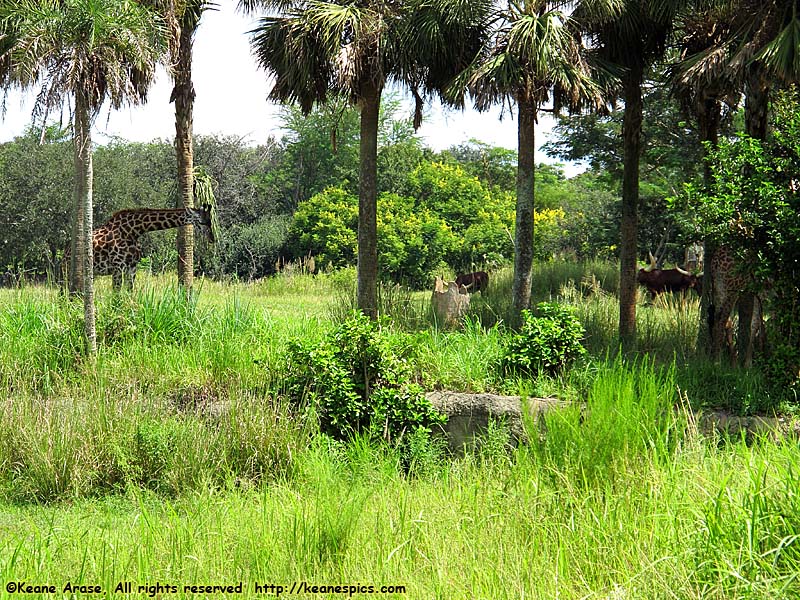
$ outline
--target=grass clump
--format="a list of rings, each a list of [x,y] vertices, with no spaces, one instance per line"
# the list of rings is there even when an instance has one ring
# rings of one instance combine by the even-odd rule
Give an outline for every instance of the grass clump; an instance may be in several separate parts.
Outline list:
[[[0,418],[7,427],[0,434],[0,498],[13,502],[52,502],[122,493],[131,489],[146,489],[171,498],[211,488],[224,487],[230,479],[248,485],[280,480],[292,473],[299,450],[305,447],[310,439],[307,423],[284,404],[263,397],[246,395],[230,398],[213,398],[202,404],[180,404],[169,398],[147,399],[134,395],[128,398],[89,395],[57,401],[20,397],[0,403]]]
[[[682,440],[686,427],[686,414],[676,408],[679,403],[674,368],[657,367],[650,360],[629,364],[619,357],[609,364],[601,364],[589,385],[584,406],[574,404],[564,409],[547,414],[544,419],[546,434],[538,447],[545,466],[556,473],[569,473],[584,485],[591,485],[595,479],[613,479],[616,472],[630,468],[630,461],[637,461],[642,457],[667,463]]]

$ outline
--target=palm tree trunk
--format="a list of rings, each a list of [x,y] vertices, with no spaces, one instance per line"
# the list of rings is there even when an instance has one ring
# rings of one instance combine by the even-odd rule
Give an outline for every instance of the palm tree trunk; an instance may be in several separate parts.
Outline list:
[[[92,186],[93,173],[90,123],[89,102],[83,89],[78,85],[75,95],[74,134],[76,165],[76,207],[80,207],[75,213],[82,212],[82,228],[79,247],[81,254],[78,258],[83,267],[83,275],[84,325],[87,351],[91,356],[96,353],[95,307],[94,302],[93,269],[93,246],[92,242],[93,222],[93,209]]]
[[[712,348],[713,314],[712,310],[713,298],[712,281],[713,283],[712,262],[717,249],[712,240],[706,238],[704,242],[703,265],[703,278],[700,311],[700,325],[698,329],[697,346],[698,352],[712,356],[720,350]],[[713,148],[717,147],[720,120],[721,116],[721,102],[716,96],[704,100],[698,114],[698,121],[700,140],[702,145],[703,177],[704,192],[709,193],[713,184],[713,176],[708,157],[709,151],[706,142]]]
[[[643,108],[641,86],[644,72],[640,65],[632,65],[624,78],[624,100],[625,104],[623,128],[624,160],[623,169],[620,254],[620,317],[619,328],[620,340],[623,352],[634,351],[636,343],[636,311],[637,283],[636,278],[639,188],[639,170],[641,145],[642,112]]]
[[[73,192],[74,200],[72,230],[70,244],[70,259],[68,267],[68,287],[70,296],[73,297],[79,295],[83,284],[83,264],[78,258],[83,255],[82,247],[83,241],[83,205],[80,200],[81,194],[78,188],[78,178],[76,174]],[[78,153],[78,146],[74,143],[74,159],[76,166],[79,160]]]
[[[371,318],[377,318],[377,274],[378,270],[377,255],[377,148],[378,120],[381,91],[380,86],[370,81],[361,86],[360,135],[359,206],[357,276],[357,304],[359,309]]]
[[[518,98],[518,164],[516,186],[516,206],[514,272],[512,290],[512,303],[514,318],[519,323],[521,311],[530,307],[531,295],[531,283],[533,258],[534,210],[535,178],[535,126],[536,108],[534,102],[521,94]]]
[[[175,102],[176,130],[176,150],[178,174],[178,198],[176,204],[177,208],[188,208],[193,206],[193,105],[195,94],[191,77],[192,73],[192,28],[182,26],[181,30],[177,64],[175,68],[175,83],[172,93],[172,98]],[[186,225],[179,228],[177,233],[178,273],[179,284],[189,291],[192,287],[194,266],[193,255],[193,225]]]
[[[756,64],[751,68],[746,84],[745,121],[745,132],[752,137],[762,141],[766,140],[767,134],[769,90],[767,81],[764,75],[764,71]],[[759,322],[755,322],[754,313],[756,302],[755,294],[749,290],[742,290],[738,304],[739,322],[737,340],[737,352],[741,366],[748,368],[752,365],[754,349],[754,338],[760,325],[760,314]]]
[[[82,199],[82,184],[78,172],[76,171],[73,189],[73,195],[74,199],[72,229],[70,242],[69,279],[69,293],[72,298],[80,295],[83,287],[84,277],[84,265],[80,259],[84,254],[83,249],[84,205]],[[81,160],[79,146],[73,136],[74,165],[79,165]]]

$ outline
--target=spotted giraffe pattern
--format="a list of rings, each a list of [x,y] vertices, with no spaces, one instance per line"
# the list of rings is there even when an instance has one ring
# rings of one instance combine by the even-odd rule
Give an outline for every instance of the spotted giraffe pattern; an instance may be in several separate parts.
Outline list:
[[[143,255],[139,242],[140,236],[148,232],[175,228],[190,224],[200,227],[210,241],[214,242],[210,208],[195,208],[155,209],[150,208],[128,209],[116,212],[106,223],[93,231],[93,263],[95,275],[112,275],[113,288],[119,291],[124,280],[129,288],[133,287],[138,263]],[[69,257],[68,251],[65,258],[68,263]]]
[[[731,319],[731,315],[742,292],[749,282],[748,276],[737,269],[736,257],[729,246],[721,246],[715,252],[710,263],[712,278],[712,300],[713,312],[710,317],[712,332],[712,357],[718,358],[724,343],[728,348],[731,356],[735,361],[735,350],[733,346],[733,335]]]

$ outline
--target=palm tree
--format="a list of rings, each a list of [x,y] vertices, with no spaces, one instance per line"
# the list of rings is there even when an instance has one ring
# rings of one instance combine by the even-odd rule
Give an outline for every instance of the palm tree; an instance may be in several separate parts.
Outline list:
[[[14,43],[15,34],[11,28],[13,23],[7,21],[0,30],[0,87],[4,92],[11,84],[10,78],[11,72],[9,55]]]
[[[739,11],[734,5],[723,4],[690,11],[682,16],[679,26],[681,33],[678,43],[680,54],[679,61],[671,67],[670,80],[672,92],[681,104],[683,111],[697,122],[700,141],[703,145],[703,186],[706,191],[711,190],[712,180],[711,164],[707,159],[710,148],[717,147],[725,105],[734,110],[738,102],[742,83],[734,70],[730,68],[729,63],[733,48],[731,42],[733,23]],[[712,305],[713,259],[717,249],[713,241],[707,238],[704,242],[704,270],[697,347],[714,356],[721,350],[712,347],[711,322],[715,314],[710,310]]]
[[[67,96],[73,100],[73,129],[76,171],[75,188],[75,222],[72,253],[81,265],[87,349],[90,354],[96,353],[92,242],[93,220],[91,123],[107,99],[115,110],[126,104],[144,101],[155,71],[155,64],[162,51],[163,31],[151,12],[132,0],[5,0],[0,9],[0,30],[6,30],[6,23],[16,31],[16,42],[9,52],[8,59],[16,80],[31,83],[41,79],[42,87],[37,99],[36,112],[41,115],[62,104]]]
[[[140,0],[140,2],[155,9],[164,18],[169,34],[169,61],[167,67],[174,83],[169,102],[175,102],[175,117],[176,131],[175,144],[178,174],[178,198],[176,202],[177,207],[188,208],[194,206],[193,185],[194,160],[193,149],[193,110],[195,95],[192,77],[193,41],[202,16],[205,11],[214,9],[216,4],[207,0]],[[194,260],[194,246],[193,229],[190,224],[178,229],[176,246],[178,257],[177,271],[179,284],[186,290],[190,290],[193,284]]]
[[[632,350],[636,343],[637,249],[639,187],[639,168],[641,149],[642,109],[642,87],[646,69],[663,54],[670,33],[678,13],[689,4],[689,0],[622,0],[621,10],[607,16],[587,14],[579,5],[573,16],[582,22],[588,35],[593,39],[600,56],[622,68],[622,98],[624,102],[623,133],[623,157],[622,213],[620,251],[620,340],[624,352]]]
[[[193,156],[193,109],[195,93],[192,81],[192,67],[193,39],[203,12],[211,8],[212,3],[201,0],[188,0],[182,8],[179,20],[180,33],[178,38],[177,52],[172,69],[174,85],[170,100],[175,102],[176,126],[176,150],[178,170],[179,207],[188,208],[194,206],[193,191],[194,187],[193,176],[194,171]],[[194,260],[193,233],[191,224],[178,229],[177,242],[179,283],[187,290],[191,289],[193,282]]]
[[[450,88],[454,103],[462,105],[465,90],[471,95],[477,110],[483,111],[495,104],[516,105],[518,116],[518,157],[514,272],[512,302],[515,318],[530,304],[534,225],[535,125],[542,106],[552,98],[555,111],[565,104],[574,110],[587,101],[597,107],[603,103],[600,88],[590,79],[590,70],[581,52],[581,47],[569,18],[558,9],[559,2],[538,0],[533,2],[512,3],[489,14],[484,27],[491,33],[480,53],[464,72],[457,77]]]
[[[338,0],[320,1],[241,0],[240,7],[248,11],[258,7],[280,11],[281,15],[262,17],[253,33],[252,44],[259,65],[277,78],[269,98],[281,102],[298,104],[307,115],[315,103],[325,103],[330,96],[341,95],[360,107],[360,146],[357,304],[360,310],[374,318],[377,314],[377,149],[379,108],[382,92],[388,83],[395,81],[410,87],[416,99],[415,126],[421,122],[422,92],[442,89],[446,81],[466,66],[482,40],[483,32],[475,15],[492,4],[487,1],[449,0],[447,15],[440,14],[429,3],[421,1],[399,2]]]

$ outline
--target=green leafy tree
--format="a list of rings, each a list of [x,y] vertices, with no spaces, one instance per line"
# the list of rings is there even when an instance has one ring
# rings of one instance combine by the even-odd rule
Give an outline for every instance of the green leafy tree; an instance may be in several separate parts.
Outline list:
[[[708,151],[716,147],[726,119],[738,103],[741,85],[735,72],[725,60],[720,60],[720,50],[727,55],[724,41],[730,37],[738,9],[735,3],[717,3],[710,7],[695,7],[680,18],[678,43],[680,52],[680,61],[671,67],[668,80],[673,93],[679,100],[684,113],[695,122],[702,150],[703,185],[706,190],[712,185],[711,165],[708,159]],[[711,331],[714,327],[714,314],[712,310],[714,274],[712,270],[717,249],[712,240],[707,239],[703,241],[704,249],[704,268],[697,347],[709,354],[713,354]]]
[[[713,180],[710,189],[688,187],[688,194],[706,237],[717,244],[727,244],[738,252],[740,265],[752,279],[752,288],[744,291],[758,293],[770,287],[775,315],[770,321],[775,331],[775,360],[770,360],[770,370],[780,386],[798,386],[800,379],[800,307],[800,227],[797,216],[800,211],[800,187],[796,175],[800,169],[800,118],[798,114],[800,95],[793,89],[778,96],[773,104],[772,133],[765,141],[744,135],[732,140],[723,140],[709,154]]]
[[[23,75],[17,78],[33,81],[42,78],[43,86],[36,105],[42,110],[61,105],[67,95],[73,99],[74,115],[76,225],[74,239],[77,243],[71,255],[78,258],[83,267],[82,289],[84,298],[85,332],[88,352],[93,355],[96,351],[92,245],[93,215],[92,190],[93,176],[91,134],[91,122],[107,99],[115,109],[127,103],[144,101],[155,70],[155,64],[162,52],[163,32],[153,14],[138,4],[129,0],[65,0],[55,1],[7,0],[0,8],[0,30],[13,29],[16,33],[16,42],[9,53],[10,67]]]
[[[386,278],[418,288],[429,287],[432,283],[434,272],[441,271],[456,250],[460,241],[445,220],[428,209],[415,207],[413,200],[390,193],[384,193],[379,196],[378,204],[379,262],[381,273]]]
[[[0,212],[5,222],[1,225],[5,233],[0,241],[0,267],[16,274],[55,274],[59,261],[59,256],[69,238],[69,232],[67,227],[74,169],[74,158],[71,151],[72,145],[67,132],[55,126],[50,126],[42,133],[28,127],[24,135],[0,146]]]
[[[441,269],[456,252],[459,240],[445,221],[430,209],[418,207],[413,199],[390,193],[382,193],[378,200],[380,215],[378,221],[379,243],[379,264],[381,276],[414,287],[428,287],[434,272]],[[357,197],[341,188],[330,188],[300,204],[295,213],[289,233],[289,244],[294,257],[313,255],[317,264],[322,268],[351,266],[355,262],[357,251]]]
[[[229,275],[234,275],[247,279],[253,279],[274,273],[288,240],[292,221],[289,215],[268,215],[252,223],[244,224],[235,223],[226,229],[222,239],[218,262],[201,265],[205,271],[219,278]]]
[[[294,256],[312,255],[321,268],[350,266],[355,262],[357,252],[358,201],[356,197],[342,188],[329,188],[324,191],[301,203],[294,214],[292,226],[289,233]]]
[[[491,194],[488,203],[477,210],[475,221],[458,234],[462,242],[450,264],[456,272],[468,272],[508,264],[514,257],[514,195],[510,192]]]
[[[476,177],[468,175],[459,165],[449,165],[438,162],[426,162],[421,164],[410,175],[409,179],[413,197],[417,198],[420,206],[429,208],[453,225],[458,232],[477,222],[479,210],[491,203],[491,193]]]
[[[424,147],[418,138],[412,138],[387,145],[379,149],[377,162],[378,192],[394,192],[402,196],[414,195],[409,175],[422,164],[431,160],[434,154],[431,150]]]
[[[562,238],[562,251],[573,253],[580,259],[600,258],[607,259],[617,259],[620,225],[619,187],[609,181],[608,173],[602,171],[598,172],[593,170],[581,174],[569,180],[569,191],[560,206],[564,211],[564,234]]]
[[[491,189],[497,188],[503,191],[515,191],[517,160],[516,151],[494,146],[471,138],[469,142],[450,147],[442,153],[443,159],[450,158],[458,164],[469,174],[476,177]]]
[[[326,104],[316,107],[307,113],[292,104],[281,107],[280,118],[285,133],[282,140],[285,149],[284,160],[290,170],[288,183],[292,186],[290,193],[291,199],[287,209],[292,210],[305,200],[331,186],[338,186],[356,192],[358,176],[359,128],[359,112],[350,106],[345,98],[331,98]]]
[[[513,255],[514,217],[514,197],[508,192],[492,192],[476,177],[468,174],[461,166],[437,162],[424,162],[409,175],[410,193],[417,201],[419,207],[428,209],[443,220],[462,241],[449,262],[456,271],[473,270],[478,267],[506,263]]]

